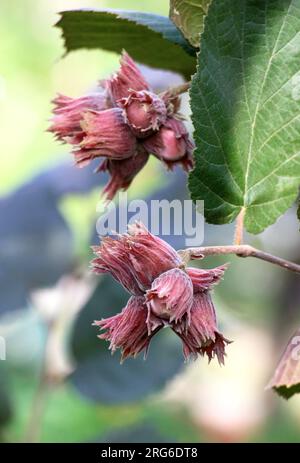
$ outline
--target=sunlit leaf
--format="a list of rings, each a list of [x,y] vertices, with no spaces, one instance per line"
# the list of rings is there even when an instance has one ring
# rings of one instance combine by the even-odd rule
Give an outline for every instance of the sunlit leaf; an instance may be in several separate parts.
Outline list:
[[[103,11],[81,10],[63,11],[57,26],[62,29],[66,52],[82,48],[93,49],[97,48],[119,53],[124,49],[137,61],[153,67],[175,71],[189,78],[195,68],[195,57],[190,55],[195,52],[169,18],[153,14],[115,10]]]
[[[244,207],[245,211],[245,226],[249,232],[259,233],[272,223],[291,206],[297,196],[300,179],[300,4],[298,0],[287,1],[283,0],[257,1],[242,0],[238,2],[226,0],[213,2],[206,17],[206,26],[202,35],[197,72],[194,77],[191,90],[191,102],[197,149],[195,153],[196,166],[190,177],[189,185],[193,200],[202,199],[205,203],[205,215],[208,222],[219,224],[231,222]]]

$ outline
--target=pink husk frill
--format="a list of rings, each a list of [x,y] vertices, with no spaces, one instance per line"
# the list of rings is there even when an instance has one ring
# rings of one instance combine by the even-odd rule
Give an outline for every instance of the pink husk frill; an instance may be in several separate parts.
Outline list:
[[[103,192],[107,200],[112,200],[118,191],[122,190],[126,191],[135,177],[142,169],[148,161],[149,155],[141,146],[139,146],[135,155],[127,159],[122,160],[106,159],[103,162],[97,170],[98,171],[108,171],[111,177],[104,189]]]
[[[212,358],[217,357],[220,364],[224,364],[225,348],[229,342],[218,330],[217,325],[215,311],[209,292],[205,291],[206,292],[200,292],[194,295],[193,305],[191,309],[190,320],[188,327],[182,323],[174,324],[172,328],[181,339],[183,343],[183,352],[186,359],[190,357],[196,358],[199,354],[203,356],[206,354],[210,362]]]
[[[132,59],[125,51],[122,54],[120,62],[120,69],[112,78],[105,81],[104,82],[108,92],[115,105],[119,105],[121,98],[128,98],[130,90],[140,91],[143,90],[149,90],[149,86],[147,82],[144,78],[141,72]]]
[[[78,148],[73,151],[76,163],[81,167],[86,165],[93,159],[97,157],[107,157],[111,159],[117,159],[122,160],[131,157],[136,151],[136,139],[129,127],[125,124],[121,108],[112,108],[101,112],[91,111],[84,113],[81,124],[82,132],[82,140]]]
[[[140,352],[144,350],[146,356],[149,344],[151,340],[151,336],[149,336],[146,322],[147,316],[147,310],[144,304],[144,298],[132,296],[129,300],[126,306],[121,313],[106,319],[93,322],[97,326],[106,331],[98,336],[100,339],[104,339],[110,342],[110,349],[113,353],[117,348],[121,349],[121,362],[131,356],[136,357]]]
[[[72,98],[59,94],[57,96],[53,101],[55,106],[53,110],[53,116],[51,120],[52,124],[47,131],[54,133],[57,139],[72,144],[77,144],[81,142],[83,134],[81,126],[81,122],[83,118],[83,114],[88,111],[101,111],[107,109],[109,106],[109,98],[105,92],[100,92],[83,96],[79,98]]]
[[[175,250],[164,241],[153,235],[140,223],[136,223],[128,226],[128,233],[122,235],[118,235],[115,240],[109,237],[103,239],[100,246],[94,246],[93,249],[97,257],[92,262],[93,269],[97,273],[111,273],[114,278],[118,281],[130,292],[137,295],[142,294],[151,287],[153,280],[162,273],[173,268],[181,266],[182,262]]]
[[[211,289],[212,286],[218,284],[224,276],[225,269],[226,270],[228,266],[227,264],[211,269],[204,269],[189,267],[185,270],[191,279],[193,284],[194,293],[198,293],[197,292]]]
[[[190,312],[193,301],[193,286],[190,278],[183,270],[176,268],[163,273],[153,281],[151,289],[146,292],[146,299],[149,314],[153,314],[157,317],[166,320],[170,323],[174,322],[177,323],[185,315],[188,323],[190,319]],[[151,326],[151,320],[149,316],[149,321]]]

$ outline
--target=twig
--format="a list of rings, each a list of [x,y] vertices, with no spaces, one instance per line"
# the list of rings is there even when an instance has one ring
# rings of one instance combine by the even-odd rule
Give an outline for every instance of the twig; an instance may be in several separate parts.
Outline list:
[[[160,95],[162,98],[167,96],[170,100],[171,99],[175,98],[181,94],[186,92],[189,90],[191,83],[192,82],[187,82],[180,85],[172,87],[165,91],[160,94]]]
[[[206,256],[217,255],[236,255],[239,257],[252,257],[257,258],[278,266],[282,267],[286,269],[300,274],[300,265],[281,258],[265,252],[255,248],[249,245],[233,245],[231,246],[213,246],[194,248],[189,248],[179,252],[182,258],[186,263],[190,260],[195,259],[200,259]]]

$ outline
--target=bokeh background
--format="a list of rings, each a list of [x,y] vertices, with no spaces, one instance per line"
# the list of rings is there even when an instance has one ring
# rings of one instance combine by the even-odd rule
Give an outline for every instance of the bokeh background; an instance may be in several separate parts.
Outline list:
[[[227,338],[235,341],[229,346],[225,368],[203,359],[187,364],[183,363],[179,341],[167,331],[155,339],[148,359],[131,360],[120,366],[118,356],[111,357],[104,342],[98,341],[92,320],[120,311],[128,296],[110,278],[94,279],[87,270],[91,256],[89,245],[97,242],[95,227],[98,214],[95,208],[105,177],[92,174],[93,167],[81,170],[74,168],[67,146],[59,146],[46,131],[51,110],[50,101],[57,92],[78,96],[94,86],[96,81],[114,71],[118,65],[118,56],[100,51],[76,51],[62,58],[63,46],[59,31],[53,27],[60,10],[85,7],[138,9],[168,15],[168,0],[89,1],[81,0],[0,0],[0,150],[1,154],[0,213],[0,334],[6,341],[6,361],[0,360],[0,442],[40,441],[45,442],[199,442],[205,441],[300,442],[300,398],[296,397],[287,402],[265,389],[287,340],[299,324],[300,292],[299,277],[262,262],[233,258],[225,279],[214,293],[220,324]],[[152,160],[137,178],[129,192],[132,198],[187,198],[184,174],[178,171],[171,175],[164,172],[158,162]],[[250,243],[296,261],[300,261],[299,232],[295,209],[291,209],[273,226],[257,237],[246,236]],[[205,244],[230,243],[234,234],[231,226],[205,226]],[[143,69],[155,88],[162,89],[166,83],[180,83],[179,76]],[[222,263],[224,259],[209,258],[203,265],[212,266]],[[180,237],[170,237],[170,242],[177,248],[184,246]],[[185,98],[182,111],[188,112],[188,102]]]

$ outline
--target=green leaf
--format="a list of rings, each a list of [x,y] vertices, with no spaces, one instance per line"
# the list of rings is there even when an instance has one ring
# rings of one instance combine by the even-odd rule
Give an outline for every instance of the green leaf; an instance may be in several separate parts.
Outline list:
[[[198,58],[198,70],[192,81],[191,98],[196,146],[196,166],[189,179],[189,186],[193,200],[203,199],[205,203],[205,215],[208,222],[219,224],[231,222],[244,207],[245,211],[245,227],[249,232],[259,233],[272,223],[291,206],[297,196],[300,179],[300,1],[273,0],[265,1],[242,0],[235,2],[225,0],[213,2],[206,17],[205,29],[201,39],[201,48]]]
[[[183,34],[188,41],[195,47],[199,47],[200,43],[200,36],[203,31],[204,25],[204,18],[207,13],[210,4],[212,0],[170,0],[170,12],[169,14],[170,18],[176,25]]]
[[[61,12],[61,17],[56,25],[61,28],[67,52],[82,48],[92,49],[97,48],[119,53],[124,49],[137,61],[153,67],[171,70],[179,73],[188,78],[194,72],[196,63],[193,49],[171,21],[166,17],[152,14],[124,11],[111,10],[107,11],[77,10]]]

